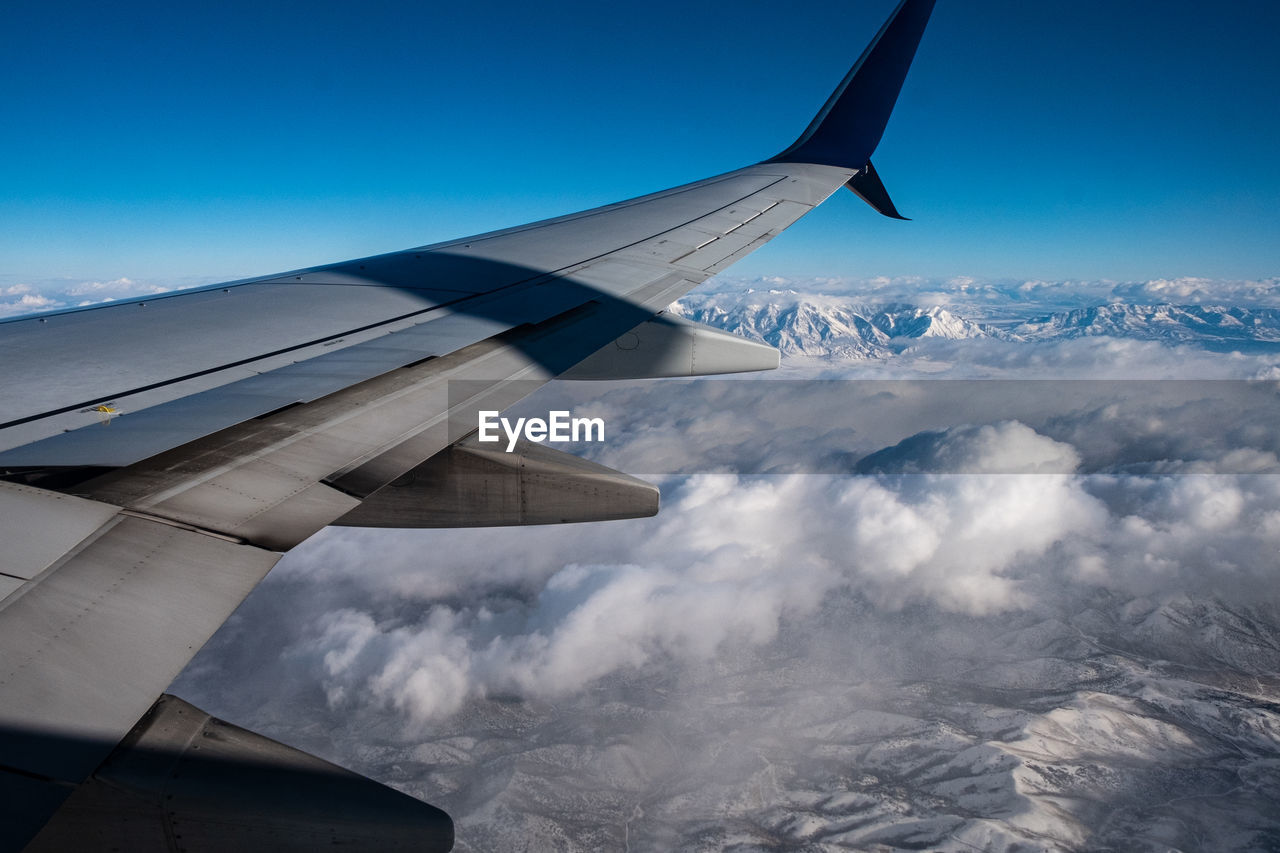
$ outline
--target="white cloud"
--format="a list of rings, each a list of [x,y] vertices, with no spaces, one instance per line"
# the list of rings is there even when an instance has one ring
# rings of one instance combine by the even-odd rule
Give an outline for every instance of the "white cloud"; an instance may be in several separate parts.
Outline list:
[[[0,316],[13,316],[61,307],[63,303],[51,298],[22,289],[23,286],[9,287],[4,291],[6,295],[15,295],[19,298],[0,301]]]
[[[831,296],[877,304],[906,303],[950,308],[975,321],[1031,315],[1113,303],[1230,306],[1250,308],[1280,308],[1280,277],[1238,280],[1191,277],[1123,282],[1108,280],[981,279],[970,275],[958,275],[943,279],[927,279],[915,276],[859,278],[816,277],[790,278],[776,276],[753,279],[728,274],[714,278],[696,292],[698,297],[739,294],[753,289],[812,296]]]
[[[227,702],[243,722],[344,751],[338,757],[452,810],[474,848],[502,847],[511,837],[609,847],[627,831],[637,847],[670,848],[695,838],[714,846],[925,844],[942,848],[958,837],[979,846],[1123,846],[1126,839],[1226,839],[1223,848],[1257,842],[1239,827],[1273,825],[1275,686],[1280,538],[1280,446],[1272,415],[1227,384],[1115,383],[1077,405],[1067,383],[1024,394],[1018,383],[910,383],[844,395],[879,418],[854,423],[800,383],[779,383],[770,405],[745,405],[728,382],[706,391],[604,389],[598,404],[614,431],[607,450],[624,457],[724,468],[765,471],[788,460],[787,441],[852,462],[878,449],[879,476],[701,474],[665,482],[663,514],[650,520],[547,528],[400,532],[329,529],[289,555],[177,687],[189,699]],[[1266,359],[1149,341],[1097,338],[1034,344],[994,340],[928,341],[901,358],[949,375],[1166,377],[1248,375],[1268,367]],[[1033,298],[1068,299],[1078,286],[1020,282]],[[828,376],[865,376],[888,362],[827,365]],[[983,283],[956,279],[950,291],[986,294]],[[1173,798],[1182,830],[1164,824]]]
[[[125,277],[107,281],[78,281],[56,280],[36,283],[22,282],[0,287],[0,297],[18,297],[8,299],[0,298],[0,316],[16,316],[41,311],[62,309],[88,305],[120,299],[167,292],[186,285],[172,285],[138,281]]]
[[[401,710],[413,727],[455,711],[465,697],[507,692],[548,699],[581,690],[600,678],[663,659],[680,665],[712,658],[729,644],[759,646],[775,640],[783,620],[812,614],[836,589],[854,590],[890,610],[921,602],[948,611],[983,614],[1025,606],[1030,600],[1017,573],[1066,536],[1106,527],[1106,510],[1075,479],[1063,474],[968,474],[876,480],[795,475],[748,480],[708,474],[689,479],[655,524],[619,526],[610,534],[582,531],[597,547],[575,540],[576,550],[634,559],[625,562],[557,565],[556,554],[542,552],[549,571],[532,600],[480,605],[428,604],[425,619],[414,624],[383,623],[345,608],[326,618],[323,631],[306,641],[323,649],[321,678],[331,698],[359,697]],[[1017,424],[1005,424],[994,430],[961,430],[947,437],[949,452],[976,460],[976,469],[1001,465],[998,448],[1007,447],[1019,463],[1033,467],[1070,450]],[[389,562],[409,572],[435,573],[449,557],[435,548],[419,567],[399,556]],[[331,531],[316,548],[322,553],[361,533]],[[493,580],[482,570],[462,583],[481,589]],[[295,561],[289,571],[312,573],[313,569]],[[412,588],[392,578],[392,588]]]
[[[1196,277],[1183,277],[1174,279],[1161,279],[1117,285],[1114,290],[1114,299],[1119,300],[1152,303],[1280,307],[1280,278],[1252,280],[1219,280]]]
[[[1253,596],[1273,588],[1275,569],[1264,555],[1280,550],[1280,486],[1269,476],[1080,477],[1067,473],[1081,458],[1073,448],[1013,421],[982,427],[957,427],[895,449],[896,472],[911,472],[919,461],[944,462],[928,469],[958,472],[871,477],[698,475],[678,486],[657,520],[577,528],[572,536],[549,530],[379,533],[350,530],[329,530],[281,565],[281,575],[351,592],[351,585],[364,589],[365,607],[334,606],[312,622],[320,627],[297,639],[291,655],[316,662],[312,672],[336,708],[387,708],[400,714],[410,732],[435,724],[478,697],[510,694],[550,700],[579,693],[599,680],[657,664],[680,668],[712,660],[731,648],[762,647],[776,641],[784,624],[810,619],[835,593],[860,595],[885,613],[917,606],[976,617],[1043,606],[1075,595],[1071,582],[1144,595],[1159,589],[1215,589],[1219,594]],[[477,563],[473,545],[484,539],[487,557]],[[367,563],[370,546],[381,552],[376,565]]]
[[[124,277],[108,281],[89,281],[76,283],[66,288],[64,292],[68,298],[80,300],[78,304],[91,304],[95,302],[167,292],[175,288],[172,286],[138,281]]]

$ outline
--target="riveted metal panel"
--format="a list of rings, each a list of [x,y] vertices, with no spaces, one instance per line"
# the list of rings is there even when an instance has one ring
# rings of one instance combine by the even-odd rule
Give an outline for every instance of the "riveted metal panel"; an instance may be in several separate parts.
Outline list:
[[[0,558],[0,574],[22,579],[31,579],[46,569],[81,542],[94,533],[118,512],[119,508],[111,505],[11,483],[0,482]]]
[[[280,555],[143,518],[117,515],[95,539],[5,606],[0,632],[0,764],[46,777],[76,781],[85,779],[276,561]],[[24,732],[68,739],[66,748],[54,751],[43,748],[40,740],[22,736]]]
[[[217,291],[205,291],[40,318],[0,323],[0,357],[9,368],[0,377],[0,395],[6,402],[4,422],[98,399],[106,395],[123,396],[138,388],[226,366],[229,362],[263,358],[272,353],[335,337],[355,328],[458,299],[459,295],[387,288],[274,284],[253,284]]]
[[[618,250],[672,228],[696,220],[710,212],[731,204],[783,179],[781,170],[747,169],[721,177],[612,206],[519,229],[448,245],[449,252],[457,256],[516,264],[546,271],[555,270]]]
[[[24,581],[18,578],[7,575],[0,575],[0,603],[11,594],[19,589],[24,585]]]

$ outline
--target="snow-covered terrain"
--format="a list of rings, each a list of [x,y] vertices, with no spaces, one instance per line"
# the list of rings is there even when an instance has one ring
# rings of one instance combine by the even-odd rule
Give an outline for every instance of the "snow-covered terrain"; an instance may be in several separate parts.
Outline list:
[[[836,359],[885,357],[893,351],[893,345],[918,338],[960,339],[989,336],[993,331],[963,319],[940,307],[921,308],[909,305],[866,306],[836,298],[777,292],[749,293],[686,298],[674,306],[672,311],[688,319],[769,343],[788,356],[806,356]]]
[[[966,319],[964,306],[916,305],[899,303],[865,304],[845,298],[785,291],[744,290],[688,296],[671,309],[681,316],[771,344],[787,355],[832,359],[885,358],[925,339],[961,340],[987,338],[1018,342],[1047,342],[1093,337],[1189,344],[1215,348],[1232,347],[1245,351],[1280,352],[1280,309],[1263,307],[1245,308],[1215,305],[1133,304],[1113,303],[1035,314],[998,323]]]
[[[1067,337],[1104,336],[1200,343],[1230,342],[1241,346],[1256,343],[1280,343],[1280,310],[1269,308],[1236,308],[1221,306],[1177,305],[1137,305],[1111,304],[1055,313],[1021,323],[1011,330],[1013,336],[1026,340],[1042,340]]]
[[[1280,850],[1280,440],[1265,383],[1143,383],[1147,378],[1280,378],[1280,315],[1264,304],[1219,308],[1200,296],[1177,305],[1138,301],[1165,287],[1150,283],[1132,298],[1071,307],[1061,293],[994,311],[990,299],[868,300],[840,294],[729,288],[683,299],[676,312],[777,345],[786,355],[777,394],[746,404],[728,379],[699,396],[670,383],[599,392],[611,431],[599,457],[616,464],[651,459],[678,440],[710,470],[799,471],[767,476],[681,472],[663,479],[664,510],[656,519],[585,526],[471,531],[326,531],[289,555],[175,684],[173,691],[222,716],[333,759],[444,807],[458,820],[458,850]],[[843,448],[846,467],[785,465],[797,445],[771,433],[785,417],[825,418],[822,381],[895,375],[931,379],[885,386],[881,401],[904,404],[903,415],[801,433],[798,446],[814,456]],[[1087,384],[1043,384],[1044,379],[1101,375],[1135,381],[1103,383],[1098,406],[1070,398]],[[1167,292],[1213,294],[1211,285],[1165,286]],[[721,447],[757,454],[736,469]],[[863,382],[854,408],[876,407]]]

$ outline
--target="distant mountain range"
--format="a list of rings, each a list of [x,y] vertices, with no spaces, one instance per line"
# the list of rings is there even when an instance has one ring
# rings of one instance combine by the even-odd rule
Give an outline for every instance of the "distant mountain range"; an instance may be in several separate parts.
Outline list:
[[[672,310],[691,320],[766,342],[788,355],[834,358],[882,358],[894,352],[896,342],[927,337],[958,338],[989,337],[999,331],[964,319],[941,307],[924,308],[901,304],[874,307],[822,297],[801,297],[793,300],[751,299],[752,294],[744,294],[739,298],[717,294],[709,298],[692,297],[677,303]]]
[[[1212,347],[1269,348],[1280,343],[1280,309],[1190,305],[1144,305],[1110,304],[1058,312],[998,325],[967,320],[954,309],[903,304],[869,305],[837,297],[749,291],[690,296],[673,306],[672,311],[688,319],[768,343],[787,355],[832,359],[883,358],[925,338],[960,339],[983,338],[1033,342],[1099,336],[1205,345]]]
[[[1249,343],[1280,342],[1280,310],[1269,308],[1243,308],[1191,305],[1138,305],[1111,304],[1056,313],[1021,323],[1010,330],[1014,338],[1036,340],[1070,337],[1106,336],[1186,342],[1235,341]]]

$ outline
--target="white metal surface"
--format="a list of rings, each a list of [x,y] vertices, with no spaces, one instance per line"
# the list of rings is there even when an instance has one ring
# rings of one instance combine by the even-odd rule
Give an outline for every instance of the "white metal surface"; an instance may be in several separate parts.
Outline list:
[[[292,403],[308,401],[426,357],[444,355],[517,326],[537,322],[603,296],[622,298],[676,270],[693,285],[782,230],[848,179],[847,170],[798,165],[782,168],[759,166],[616,205],[490,235],[261,280],[54,315],[0,322],[0,389],[9,407],[0,421],[0,466],[124,465]],[[95,412],[99,403],[107,403],[116,413]]]

